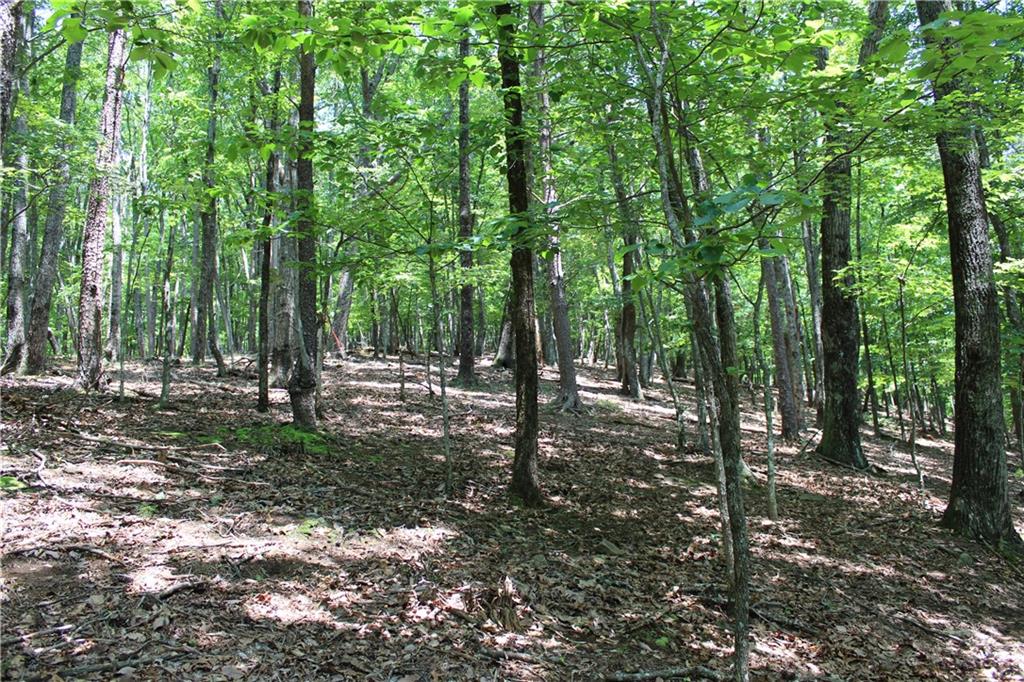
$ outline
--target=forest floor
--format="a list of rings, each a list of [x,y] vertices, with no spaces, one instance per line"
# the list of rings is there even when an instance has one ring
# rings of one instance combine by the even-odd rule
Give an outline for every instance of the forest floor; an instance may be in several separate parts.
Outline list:
[[[255,380],[249,376],[216,379],[212,368],[177,368],[170,406],[158,410],[159,363],[128,365],[123,400],[115,380],[105,395],[72,392],[69,364],[47,377],[2,380],[2,461],[3,486],[2,673],[11,679],[366,680],[598,680],[614,673],[703,666],[693,674],[728,673],[731,648],[712,461],[707,455],[675,451],[671,402],[662,390],[641,405],[620,397],[609,371],[584,367],[580,376],[586,413],[560,415],[549,406],[556,374],[544,371],[540,471],[549,506],[538,511],[515,507],[507,498],[514,414],[510,373],[484,369],[480,388],[449,390],[456,494],[445,498],[440,399],[428,393],[423,365],[406,363],[405,401],[400,400],[398,363],[355,359],[329,362],[325,373],[327,416],[319,438],[290,429],[287,393],[274,389],[270,415],[255,413]],[[938,526],[949,484],[952,442],[926,435],[918,443],[927,489],[918,491],[907,448],[895,438],[875,439],[864,429],[866,453],[885,473],[861,474],[822,461],[802,442],[778,447],[780,522],[767,520],[764,485],[746,489],[753,559],[753,678],[763,679],[896,680],[1024,679],[1024,569],[983,546],[960,540]],[[764,420],[745,393],[743,442],[746,461],[764,480]],[[1021,480],[1010,483],[1018,528],[1024,527]],[[684,400],[693,406],[692,385],[684,385]]]

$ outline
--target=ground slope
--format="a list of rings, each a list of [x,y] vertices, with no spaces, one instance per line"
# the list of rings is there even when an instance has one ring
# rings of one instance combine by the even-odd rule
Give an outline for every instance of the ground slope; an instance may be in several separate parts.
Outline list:
[[[450,389],[457,494],[445,500],[440,399],[429,394],[423,365],[406,363],[403,401],[397,362],[331,361],[325,374],[327,415],[321,438],[289,430],[287,392],[275,389],[271,415],[255,414],[255,382],[250,376],[216,379],[211,369],[178,368],[171,406],[157,410],[158,365],[130,364],[122,400],[114,383],[106,395],[70,392],[70,372],[34,379],[3,378],[1,470],[29,487],[3,495],[2,665],[4,678],[166,679],[592,680],[614,672],[697,666],[724,674],[730,649],[711,458],[674,450],[672,403],[657,389],[643,405],[627,401],[605,370],[583,368],[579,379],[588,411],[579,416],[542,409],[540,476],[551,504],[539,512],[511,507],[504,492],[512,455],[513,410],[509,374],[486,370],[479,390]],[[1024,573],[998,555],[937,528],[951,468],[951,443],[930,436],[920,442],[927,489],[919,491],[903,444],[865,436],[869,456],[886,475],[851,472],[816,459],[804,442],[783,446],[778,453],[781,522],[767,521],[763,486],[748,489],[754,572],[753,676],[758,679],[1022,679],[1024,671]],[[764,476],[764,424],[745,395],[744,455],[755,472]],[[544,396],[551,398],[554,374],[545,373]],[[1013,481],[1018,524],[1022,483]],[[685,385],[684,400],[692,407],[692,385]]]

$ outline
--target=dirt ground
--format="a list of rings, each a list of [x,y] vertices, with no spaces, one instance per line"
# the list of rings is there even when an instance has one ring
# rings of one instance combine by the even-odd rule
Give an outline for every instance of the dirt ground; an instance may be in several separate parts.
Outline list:
[[[322,438],[290,430],[287,391],[273,389],[271,414],[254,412],[256,384],[243,361],[232,378],[217,379],[212,368],[177,367],[170,406],[158,410],[159,363],[127,365],[123,400],[118,397],[117,371],[106,394],[72,392],[69,365],[46,377],[2,379],[0,472],[3,478],[2,670],[4,679],[365,680],[598,680],[617,673],[689,667],[696,676],[728,673],[731,649],[712,460],[701,452],[676,452],[671,400],[659,389],[642,405],[619,396],[609,371],[581,369],[585,414],[561,414],[548,407],[557,375],[544,371],[540,445],[542,485],[550,503],[544,510],[521,509],[507,500],[514,412],[509,373],[484,369],[480,388],[449,390],[456,491],[446,498],[440,398],[429,395],[423,365],[405,363],[405,401],[400,399],[398,362],[328,361]],[[864,430],[866,453],[885,473],[861,474],[823,462],[803,441],[778,447],[780,522],[767,520],[764,485],[747,488],[754,575],[752,672],[754,679],[905,680],[1024,679],[1024,570],[987,547],[963,541],[937,526],[949,485],[952,443],[927,434],[918,443],[927,489],[918,491],[907,448],[896,437],[874,438]],[[766,470],[764,424],[750,395],[744,395],[744,454],[761,481]],[[1021,479],[1011,482],[1018,528],[1024,529]],[[684,401],[693,408],[692,385],[684,385]]]

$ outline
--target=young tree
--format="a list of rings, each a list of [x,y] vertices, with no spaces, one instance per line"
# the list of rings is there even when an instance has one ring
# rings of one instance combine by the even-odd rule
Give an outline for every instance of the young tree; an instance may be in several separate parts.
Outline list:
[[[30,374],[40,374],[45,368],[47,336],[59,255],[63,238],[68,189],[70,181],[70,166],[69,155],[71,151],[70,137],[74,124],[77,105],[77,89],[84,42],[80,40],[69,44],[66,55],[59,116],[62,126],[62,133],[54,183],[50,190],[46,217],[38,267],[35,275],[27,345],[26,372]]]
[[[459,85],[459,131],[458,142],[459,164],[459,191],[458,202],[460,239],[469,241],[473,234],[473,219],[470,190],[471,181],[470,166],[470,120],[469,81],[467,77]],[[475,383],[475,357],[473,304],[474,288],[472,283],[466,279],[460,289],[460,326],[458,382],[465,387]],[[464,278],[468,278],[473,266],[473,252],[466,243],[460,254],[460,263]],[[464,62],[470,55],[469,36],[461,38],[459,46],[459,56]]]
[[[103,242],[105,236],[112,178],[117,164],[123,99],[122,86],[126,61],[125,46],[126,38],[124,29],[118,28],[109,32],[104,101],[100,112],[99,137],[94,176],[90,183],[85,225],[83,235],[82,270],[79,300],[78,385],[86,390],[99,389],[102,372],[102,288]]]
[[[969,123],[950,121],[936,136],[944,176],[955,315],[955,437],[953,475],[950,499],[943,516],[943,524],[965,535],[996,543],[1023,544],[1013,525],[1008,496],[1004,422],[1001,385],[999,316],[988,231],[988,220],[981,178],[981,161],[975,135]],[[953,8],[948,0],[918,0],[917,11],[922,26],[931,24]],[[946,98],[964,91],[965,84],[959,76],[936,78],[931,85],[937,108]],[[948,46],[933,30],[925,29],[924,36],[928,49],[944,54]]]
[[[298,281],[297,294],[297,314],[299,349],[297,365],[287,385],[295,424],[305,428],[315,428],[317,424],[315,397],[317,383],[316,364],[319,329],[317,310],[317,279],[316,266],[317,244],[316,228],[313,218],[313,198],[314,182],[312,157],[315,128],[314,108],[315,88],[315,59],[313,50],[305,45],[299,48],[300,93],[299,104],[298,146],[299,152],[296,164],[296,206],[299,216],[296,224]],[[313,15],[313,0],[298,0],[298,13],[308,21]]]
[[[552,139],[552,127],[550,117],[550,97],[548,88],[545,50],[541,47],[537,51],[534,64],[538,87],[539,147],[542,196],[549,234],[545,261],[550,299],[549,304],[554,329],[559,373],[559,393],[557,401],[561,410],[578,410],[581,406],[574,362],[574,351],[570,328],[568,304],[566,296],[563,260],[560,244],[560,227],[557,214],[558,195],[554,179],[551,145]],[[537,30],[543,32],[545,24],[545,1],[531,3],[529,12],[531,20]]]
[[[505,118],[506,172],[511,220],[515,221],[511,267],[513,285],[511,315],[516,356],[515,369],[516,406],[515,454],[510,492],[528,506],[539,506],[543,500],[538,479],[538,370],[535,327],[532,252],[530,244],[529,199],[527,186],[525,136],[519,62],[512,45],[516,21],[510,4],[504,3],[494,7],[499,39],[498,53],[501,71]]]

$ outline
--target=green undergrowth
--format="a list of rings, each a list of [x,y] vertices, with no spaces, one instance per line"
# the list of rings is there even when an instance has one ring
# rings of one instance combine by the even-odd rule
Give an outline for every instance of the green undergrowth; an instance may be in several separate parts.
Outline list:
[[[332,454],[331,444],[327,436],[319,432],[302,429],[292,424],[266,424],[264,425],[239,427],[234,429],[220,428],[210,440],[216,442],[231,441],[266,452],[279,452],[283,454],[300,453],[318,455],[327,455]]]

